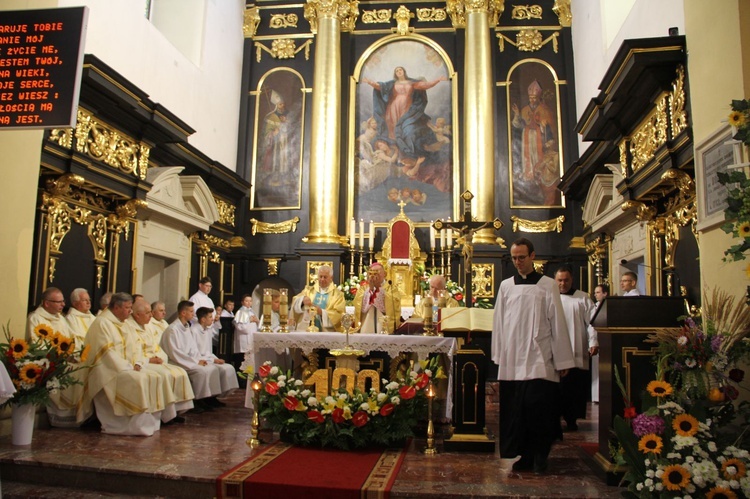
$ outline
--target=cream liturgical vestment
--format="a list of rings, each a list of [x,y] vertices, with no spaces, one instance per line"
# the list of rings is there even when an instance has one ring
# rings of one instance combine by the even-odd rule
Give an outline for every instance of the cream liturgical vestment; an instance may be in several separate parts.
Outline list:
[[[157,343],[160,343],[161,336],[166,329],[169,325],[167,321],[163,319],[161,320],[157,320],[152,317],[150,321],[149,325],[153,327],[158,334]]]
[[[167,356],[161,348],[157,340],[162,335],[155,327],[148,323],[145,327],[141,325],[131,316],[126,320],[127,324],[133,328],[138,345],[135,354],[135,362],[142,364],[145,369],[155,371],[165,379],[165,404],[174,403],[174,409],[178,414],[193,408],[193,401],[194,395],[187,372],[178,366],[168,364]],[[162,414],[162,422],[171,419],[166,409]],[[150,358],[160,358],[162,363],[151,363]]]
[[[234,332],[234,336],[233,353],[245,353],[249,348],[251,334],[257,331],[259,324],[251,320],[257,317],[252,308],[242,306],[233,317],[233,321],[235,325]]]
[[[401,314],[401,297],[399,291],[384,283],[379,289],[371,290],[368,285],[360,287],[354,299],[355,317],[360,328],[360,333],[369,334],[373,334],[380,333],[382,328],[381,319],[384,315],[388,317],[387,326],[389,333],[393,333],[400,322]]]
[[[301,324],[310,320],[305,317],[306,312],[303,302],[304,297],[309,297],[313,305],[320,307],[322,311],[322,317],[316,317],[316,326],[322,331],[331,332],[339,330],[342,316],[345,312],[346,304],[345,294],[332,283],[325,289],[321,289],[317,282],[313,286],[309,286],[293,298],[292,303],[292,311],[294,315],[294,320],[296,324],[300,325],[300,329],[304,329]]]
[[[83,347],[83,345],[87,331],[96,318],[91,312],[81,312],[76,309],[71,307],[66,315],[66,319],[75,337],[75,349],[78,350]]]
[[[110,310],[104,310],[89,328],[85,342],[91,349],[87,362],[90,367],[84,391],[84,395],[79,413],[79,421],[84,420],[86,411],[93,402],[96,409],[97,417],[101,423],[103,432],[124,435],[151,435],[160,428],[161,411],[165,408],[163,378],[156,372],[144,369],[137,371],[130,359],[135,359],[138,342],[133,329],[124,322],[119,320]]]
[[[87,373],[83,368],[71,374],[77,383],[50,393],[50,403],[47,408],[50,424],[56,427],[76,427],[80,425],[76,420],[77,407],[83,393],[83,382]],[[75,344],[75,350],[79,351],[83,346],[83,338],[78,338],[68,322],[62,314],[51,314],[40,306],[27,317],[27,339],[34,342],[38,337],[35,331],[36,327],[42,324],[48,325],[57,332],[74,340]]]
[[[595,304],[587,294],[579,290],[575,290],[572,294],[561,294],[560,296],[565,315],[566,323],[574,356],[575,367],[580,369],[589,370],[589,350],[591,347],[598,346],[597,335],[595,329],[589,327],[589,321],[595,309]]]

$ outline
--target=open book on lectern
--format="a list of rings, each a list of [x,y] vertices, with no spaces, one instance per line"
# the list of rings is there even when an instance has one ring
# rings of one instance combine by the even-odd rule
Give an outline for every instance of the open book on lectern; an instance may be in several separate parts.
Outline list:
[[[494,311],[493,309],[469,308],[455,307],[457,308],[444,308],[440,309],[440,331],[492,331]]]

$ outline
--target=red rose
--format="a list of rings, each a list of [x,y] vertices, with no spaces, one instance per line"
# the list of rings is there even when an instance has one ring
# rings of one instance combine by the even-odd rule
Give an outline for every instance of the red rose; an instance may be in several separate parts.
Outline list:
[[[416,380],[415,385],[418,389],[423,389],[429,382],[429,377],[426,373],[422,373],[417,376]]]
[[[295,397],[291,396],[286,396],[288,397],[285,397],[283,402],[285,407],[290,411],[294,411],[298,405],[298,401]]]
[[[464,300],[463,299],[463,295],[460,293],[456,293],[454,296],[454,298],[458,301]]]
[[[309,420],[313,421],[320,424],[325,422],[324,416],[318,411],[316,410],[312,410],[307,412],[307,416]]]
[[[365,411],[359,411],[354,414],[352,418],[352,422],[355,427],[362,427],[368,422],[369,418]]]
[[[627,419],[631,419],[636,417],[637,413],[636,409],[634,406],[630,406],[625,408],[624,413],[624,417]]]
[[[344,422],[343,409],[339,408],[335,408],[332,413],[332,418],[333,422],[339,424]]]
[[[400,397],[404,400],[408,400],[412,398],[416,395],[416,390],[414,386],[404,386],[399,389],[399,393]]]
[[[381,408],[379,412],[381,416],[386,417],[393,413],[395,407],[393,403],[388,403],[381,407]]]
[[[350,293],[353,295],[355,295],[357,292],[358,288],[356,287],[351,287],[350,289]]]
[[[267,365],[263,364],[259,369],[259,374],[261,378],[265,378],[269,376],[271,369],[271,365]]]
[[[272,381],[265,384],[265,391],[271,395],[276,395],[278,392],[279,387],[278,387],[277,383]]]
[[[744,378],[744,371],[740,369],[734,368],[729,371],[728,375],[731,380],[737,383],[740,383]]]

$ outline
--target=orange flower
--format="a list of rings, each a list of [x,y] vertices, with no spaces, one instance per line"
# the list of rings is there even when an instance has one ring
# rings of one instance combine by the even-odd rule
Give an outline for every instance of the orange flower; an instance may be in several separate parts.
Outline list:
[[[672,386],[667,382],[660,380],[655,380],[650,382],[647,386],[647,390],[652,396],[657,397],[664,397],[672,394],[673,390]]]
[[[669,465],[664,468],[662,479],[663,484],[667,490],[678,491],[688,486],[690,482],[691,474],[687,469],[679,465]]]
[[[26,341],[22,339],[13,339],[10,343],[10,351],[15,359],[19,359],[25,356],[28,352],[28,345]]]
[[[34,332],[37,336],[43,339],[46,339],[54,335],[54,330],[49,326],[45,324],[40,324],[34,328]]]
[[[696,418],[688,414],[680,414],[673,419],[672,424],[673,428],[678,435],[689,437],[695,435],[699,429],[699,423]]]
[[[90,350],[90,345],[86,345],[83,350],[80,357],[81,362],[85,362],[87,360]]]
[[[74,342],[69,338],[63,335],[59,335],[59,341],[57,345],[57,350],[60,355],[68,355],[73,352],[74,346]]]
[[[740,127],[745,124],[745,118],[744,114],[738,111],[732,111],[728,117],[728,121],[730,125],[736,127]]]
[[[737,495],[731,490],[724,487],[716,486],[709,490],[707,494],[707,499],[736,499]]]
[[[40,379],[42,372],[39,366],[33,363],[23,366],[19,371],[19,377],[23,382],[30,383],[36,383]]]
[[[663,444],[662,438],[655,434],[651,433],[643,436],[639,441],[638,445],[638,449],[645,454],[652,453],[656,454],[660,454],[662,450]]]
[[[724,476],[726,480],[738,480],[746,476],[746,467],[744,462],[738,459],[734,458],[730,458],[725,461],[722,465],[721,471]],[[728,468],[733,466],[736,472],[732,473]]]

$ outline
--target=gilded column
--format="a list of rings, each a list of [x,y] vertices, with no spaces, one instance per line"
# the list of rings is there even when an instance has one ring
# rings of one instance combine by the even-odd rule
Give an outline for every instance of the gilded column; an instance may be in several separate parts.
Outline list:
[[[465,27],[465,61],[463,129],[464,151],[464,186],[475,195],[472,211],[479,220],[492,220],[495,216],[494,209],[495,205],[494,194],[495,186],[494,143],[495,139],[494,124],[494,90],[492,70],[490,27],[495,26],[504,9],[504,0],[448,0],[447,5],[455,28]],[[483,230],[476,234],[473,242],[483,244],[493,244],[495,240],[494,230]]]
[[[310,178],[310,231],[306,238],[309,243],[339,243],[338,231],[340,152],[340,109],[341,97],[340,32],[353,29],[358,13],[358,1],[334,0],[308,0],[304,7],[305,17],[310,23],[312,32],[316,34],[316,42],[313,81],[313,95],[311,125]]]

